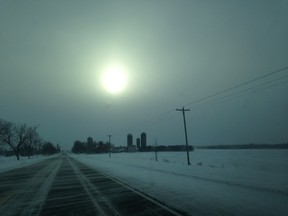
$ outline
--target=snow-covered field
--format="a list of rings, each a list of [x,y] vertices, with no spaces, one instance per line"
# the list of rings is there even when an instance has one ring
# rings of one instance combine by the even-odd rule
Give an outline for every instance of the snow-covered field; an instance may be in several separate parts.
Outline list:
[[[112,154],[110,159],[108,154],[86,155],[79,155],[71,154],[72,157],[90,166],[101,170],[105,173],[129,185],[170,205],[195,215],[288,215],[288,150],[196,150],[190,153],[191,166],[187,165],[186,152],[158,152],[158,161],[156,162],[154,152],[144,153],[122,153]]]

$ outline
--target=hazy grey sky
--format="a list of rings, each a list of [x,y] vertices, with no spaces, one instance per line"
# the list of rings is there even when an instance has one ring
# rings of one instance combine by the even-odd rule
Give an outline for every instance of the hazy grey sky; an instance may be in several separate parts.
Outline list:
[[[133,133],[135,140],[144,130],[148,136],[148,144],[153,144],[156,137],[159,145],[184,144],[184,135],[182,114],[173,110],[187,104],[191,111],[186,113],[190,145],[197,145],[243,143],[280,143],[288,141],[288,88],[287,69],[274,75],[250,84],[247,89],[269,81],[268,89],[256,88],[254,93],[221,102],[215,96],[201,103],[217,100],[218,102],[201,106],[189,103],[287,66],[288,66],[288,0],[255,0],[251,1],[211,0],[200,1],[188,0],[133,0],[129,1],[63,0],[56,1],[8,0],[0,0],[0,118],[16,122],[32,124],[40,124],[39,133],[47,140],[60,144],[65,149],[70,149],[76,139],[85,140],[90,135],[96,140],[108,141],[107,134],[112,134],[112,143],[125,146],[127,133]],[[112,64],[122,65],[127,75],[127,85],[123,92],[115,95],[106,92],[99,81],[104,69]],[[236,95],[237,91],[243,91],[244,87],[227,93]],[[168,112],[162,119],[157,117]],[[276,78],[280,79],[276,82],[269,82]]]

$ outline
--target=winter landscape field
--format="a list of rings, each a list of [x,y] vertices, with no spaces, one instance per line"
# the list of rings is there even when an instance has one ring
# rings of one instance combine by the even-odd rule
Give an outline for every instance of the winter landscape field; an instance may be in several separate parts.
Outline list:
[[[185,152],[158,152],[158,162],[156,162],[155,152],[143,153],[122,153],[112,154],[110,159],[107,154],[97,155],[70,155],[84,163],[101,170],[105,173],[131,186],[136,189],[177,208],[185,211],[193,215],[282,215],[288,215],[288,150],[196,150],[190,153],[191,166],[187,165]]]
[[[96,169],[113,178],[166,204],[175,208],[186,212],[191,215],[288,215],[288,150],[197,150],[190,152],[191,166],[187,166],[186,156],[186,152],[158,152],[156,162],[155,152],[116,153],[110,156],[106,154],[81,155],[71,154],[68,155]],[[22,158],[18,162],[14,157],[2,158],[0,168],[1,172],[9,170],[18,167],[25,166],[45,159],[45,157],[30,159]]]

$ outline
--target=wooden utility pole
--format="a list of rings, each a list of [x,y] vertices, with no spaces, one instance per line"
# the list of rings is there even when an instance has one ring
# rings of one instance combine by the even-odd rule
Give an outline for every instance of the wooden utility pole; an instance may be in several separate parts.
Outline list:
[[[113,135],[107,135],[109,138],[109,157],[111,157],[111,136]]]
[[[158,157],[157,148],[157,139],[155,139],[154,149],[155,153],[155,157],[156,163],[158,161]]]
[[[191,165],[189,155],[189,151],[188,140],[187,133],[186,122],[185,115],[185,111],[190,111],[190,109],[184,109],[184,105],[182,108],[183,109],[176,109],[176,111],[181,111],[183,115],[184,124],[185,136],[186,144],[187,160],[188,165]]]

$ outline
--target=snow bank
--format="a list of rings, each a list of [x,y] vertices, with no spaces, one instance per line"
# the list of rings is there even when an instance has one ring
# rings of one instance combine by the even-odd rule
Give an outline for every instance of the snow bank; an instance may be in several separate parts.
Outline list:
[[[32,164],[37,163],[44,160],[48,158],[54,157],[57,155],[55,155],[47,157],[46,155],[45,157],[41,156],[35,157],[37,156],[32,156],[29,160],[28,157],[20,157],[20,160],[18,160],[17,161],[16,156],[4,157],[6,156],[0,156],[0,173],[14,169],[24,167]]]

